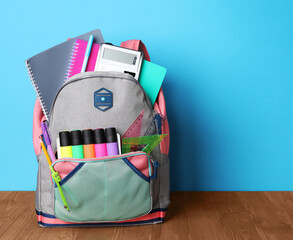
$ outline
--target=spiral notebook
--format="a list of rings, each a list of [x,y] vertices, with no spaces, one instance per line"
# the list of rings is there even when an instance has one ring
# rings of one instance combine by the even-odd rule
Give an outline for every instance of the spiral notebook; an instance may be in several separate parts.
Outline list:
[[[100,30],[97,29],[84,34],[66,41],[49,49],[38,54],[30,58],[25,61],[29,76],[35,90],[43,111],[47,120],[49,121],[49,116],[52,105],[55,97],[58,92],[64,83],[68,78],[70,71],[70,65],[74,52],[75,49],[76,39],[88,40],[90,35],[94,35],[94,43],[101,44],[104,40]]]
[[[73,53],[69,66],[69,71],[68,78],[75,75],[76,74],[81,72],[82,67],[88,42],[84,40],[78,39],[77,38],[74,46]],[[100,44],[93,43],[88,61],[86,69],[86,72],[90,71],[94,71],[98,54]]]

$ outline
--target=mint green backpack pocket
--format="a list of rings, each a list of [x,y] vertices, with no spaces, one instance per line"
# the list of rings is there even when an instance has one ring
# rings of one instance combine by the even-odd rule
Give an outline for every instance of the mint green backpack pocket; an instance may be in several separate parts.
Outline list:
[[[70,208],[70,213],[66,210],[57,187],[55,185],[55,214],[60,220],[74,222],[93,222],[122,221],[142,216],[148,214],[152,209],[151,163],[148,155],[142,152],[135,152],[137,153],[126,154],[113,157],[108,157],[92,159],[61,159],[53,163],[54,168],[61,163],[66,167],[66,162],[74,162],[78,165],[60,181],[64,196]],[[147,166],[143,171],[133,164],[129,159],[135,160],[140,159],[141,165]],[[62,174],[62,169],[58,168],[59,173]]]

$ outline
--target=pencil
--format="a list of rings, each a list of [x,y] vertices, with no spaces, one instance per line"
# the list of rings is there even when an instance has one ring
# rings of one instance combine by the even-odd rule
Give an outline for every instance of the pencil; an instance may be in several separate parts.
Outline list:
[[[44,153],[48,162],[49,166],[51,166],[51,164],[52,164],[49,156],[45,146],[41,138],[40,139],[40,143]]]

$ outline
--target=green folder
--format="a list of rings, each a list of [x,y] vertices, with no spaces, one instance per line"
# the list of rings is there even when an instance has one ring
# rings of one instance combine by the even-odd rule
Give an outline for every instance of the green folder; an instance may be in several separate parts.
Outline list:
[[[146,92],[153,106],[156,100],[157,96],[162,84],[167,71],[166,68],[162,67],[158,65],[145,60],[143,60],[142,66],[140,74],[139,81],[142,86]]]

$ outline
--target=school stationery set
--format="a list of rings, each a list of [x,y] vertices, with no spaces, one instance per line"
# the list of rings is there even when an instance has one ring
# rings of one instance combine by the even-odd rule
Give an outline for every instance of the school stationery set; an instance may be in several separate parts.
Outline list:
[[[166,72],[165,68],[151,62],[145,46],[140,40],[123,41],[119,47],[105,42],[101,30],[97,29],[66,41],[34,56],[25,61],[29,76],[37,95],[33,119],[33,143],[39,166],[35,203],[38,224],[44,227],[121,226],[163,223],[169,202],[169,129],[164,96],[161,88]]]

